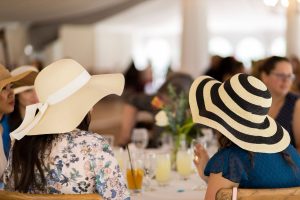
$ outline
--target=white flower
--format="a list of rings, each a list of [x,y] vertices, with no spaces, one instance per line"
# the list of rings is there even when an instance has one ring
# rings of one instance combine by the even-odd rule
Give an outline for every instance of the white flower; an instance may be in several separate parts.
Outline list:
[[[156,120],[155,124],[158,126],[164,127],[165,126],[169,125],[169,123],[167,115],[165,111],[162,110],[158,112],[155,116],[155,122]]]

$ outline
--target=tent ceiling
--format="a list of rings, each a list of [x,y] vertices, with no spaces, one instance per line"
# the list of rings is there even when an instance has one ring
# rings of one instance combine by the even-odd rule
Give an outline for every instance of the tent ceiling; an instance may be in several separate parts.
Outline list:
[[[6,0],[4,1],[0,1],[0,21],[3,22],[16,21],[34,23],[46,21],[59,20],[80,16],[84,16],[95,12],[104,11],[113,7],[126,3],[130,2],[132,0],[24,0]]]
[[[15,21],[29,24],[29,37],[35,48],[40,49],[46,44],[57,38],[58,34],[58,27],[62,24],[89,24],[101,21],[103,24],[118,25],[132,31],[135,26],[142,27],[150,30],[153,26],[164,25],[157,28],[158,30],[167,28],[179,31],[181,17],[180,14],[180,0],[0,0],[0,26],[6,23]],[[213,33],[232,31],[257,32],[257,31],[269,33],[275,31],[284,31],[285,25],[285,18],[283,13],[278,13],[267,9],[262,0],[207,0],[208,6],[208,24],[209,30]],[[115,15],[126,10],[128,14]],[[110,16],[116,16],[109,20]]]
[[[58,29],[61,24],[91,24],[104,19],[147,0],[25,0],[6,0],[4,1],[0,1],[0,26],[10,22],[16,22],[27,23],[29,26],[29,38],[31,43],[36,49],[40,49],[50,42],[54,40],[58,37]]]

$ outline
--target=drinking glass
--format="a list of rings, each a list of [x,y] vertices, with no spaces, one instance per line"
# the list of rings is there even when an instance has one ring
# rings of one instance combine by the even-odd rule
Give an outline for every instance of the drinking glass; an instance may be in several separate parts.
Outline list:
[[[156,154],[154,153],[147,153],[144,158],[144,183],[145,189],[146,191],[153,190],[151,187],[151,181],[155,174],[156,160]]]
[[[191,145],[191,149],[194,150],[194,148],[197,144],[201,144],[201,146],[205,149],[207,149],[208,145],[208,142],[206,137],[197,137],[196,139],[192,139]]]
[[[166,153],[164,154],[157,154],[156,157],[156,168],[155,172],[156,180],[158,183],[158,184],[163,186],[168,184],[169,180],[170,180],[171,172],[171,163],[170,154]]]
[[[143,177],[144,175],[143,164],[142,160],[137,160],[129,162],[128,162],[127,166],[126,175],[127,180],[128,188],[131,192],[132,193],[140,193],[142,188]]]
[[[132,133],[131,140],[135,145],[137,148],[141,149],[145,149],[148,143],[148,133],[147,129],[143,128],[135,128]]]
[[[176,159],[176,165],[177,171],[181,177],[182,178],[185,180],[187,180],[192,172],[193,172],[193,154],[191,150],[192,149],[182,149],[177,152]]]
[[[116,159],[117,160],[120,167],[120,169],[123,173],[126,169],[126,161],[125,157],[126,155],[123,149],[124,148],[119,147],[121,148],[115,148],[114,151],[114,155]]]

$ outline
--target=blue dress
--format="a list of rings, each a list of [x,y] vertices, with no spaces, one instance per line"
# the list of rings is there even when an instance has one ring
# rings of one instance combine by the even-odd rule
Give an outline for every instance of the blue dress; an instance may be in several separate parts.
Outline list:
[[[265,153],[253,153],[252,160],[252,164],[251,161],[249,152],[233,144],[232,146],[222,149],[215,154],[209,161],[205,169],[204,173],[207,177],[211,173],[218,173],[222,172],[223,177],[232,181],[232,182],[239,183],[239,187],[244,188],[283,188],[300,186],[300,157],[295,148],[291,144],[284,151],[290,155],[294,163],[292,166],[283,158],[282,153],[275,153],[271,154]]]
[[[11,141],[10,138],[10,130],[8,122],[8,118],[5,114],[0,121],[1,124],[3,128],[3,132],[2,137],[4,152],[7,159],[9,154]]]
[[[296,101],[298,100],[299,96],[296,95],[292,93],[288,93],[285,98],[285,99],[284,103],[279,112],[275,120],[289,132],[291,139],[291,144],[295,146],[295,140],[293,131],[292,126],[294,110]]]

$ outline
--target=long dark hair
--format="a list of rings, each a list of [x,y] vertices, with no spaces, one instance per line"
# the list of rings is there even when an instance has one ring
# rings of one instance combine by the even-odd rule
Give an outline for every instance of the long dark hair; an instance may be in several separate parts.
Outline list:
[[[234,143],[225,136],[219,132],[218,131],[214,131],[218,134],[218,138],[219,148],[220,150],[224,148],[228,147],[232,145],[234,145]],[[280,152],[283,158],[293,169],[294,170],[298,169],[294,162],[293,161],[289,153],[285,150],[281,152]],[[248,151],[249,158],[251,163],[252,167],[254,166],[254,159],[255,153],[250,151]]]
[[[11,113],[9,115],[8,121],[10,129],[11,132],[18,128],[22,122],[23,120],[21,116],[21,115],[19,107],[19,99],[18,95],[16,95],[14,109],[15,110]]]
[[[45,166],[44,161],[46,151],[49,150],[49,154],[51,151],[51,147],[52,143],[58,136],[58,134],[45,134],[47,135],[26,136],[20,140],[16,140],[13,146],[12,151],[12,171],[11,175],[14,181],[14,186],[16,191],[27,193],[30,188],[35,188],[44,192],[46,184],[46,179],[44,175],[44,170]],[[87,131],[90,123],[90,114],[88,113],[82,121],[77,128]],[[37,169],[39,173],[40,178],[39,180],[35,173],[35,169]]]
[[[275,68],[277,63],[282,62],[288,62],[290,63],[289,59],[288,59],[285,57],[276,56],[272,56],[268,58],[261,62],[263,63],[258,67],[258,73],[260,76],[263,72],[267,74],[268,76]]]

